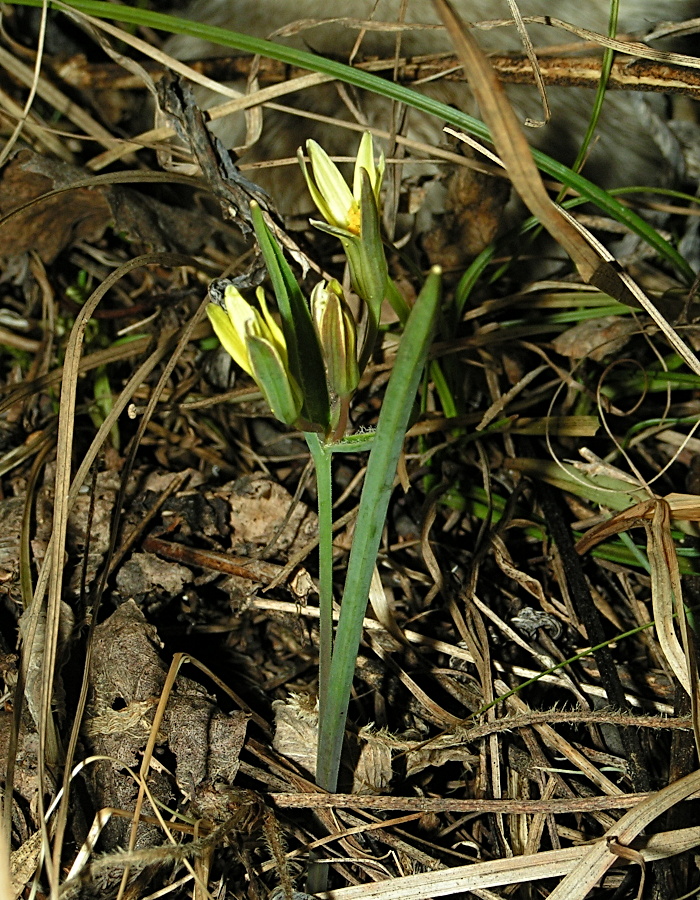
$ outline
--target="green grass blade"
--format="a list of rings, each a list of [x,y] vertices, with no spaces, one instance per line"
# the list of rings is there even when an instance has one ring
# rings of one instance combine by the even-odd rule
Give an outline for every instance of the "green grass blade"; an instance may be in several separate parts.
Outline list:
[[[371,91],[429,114],[484,141],[490,141],[490,135],[484,123],[462,112],[411,89],[375,75],[317,55],[221,28],[195,23],[189,20],[124,5],[113,5],[102,0],[71,0],[66,6],[93,16],[154,28],[173,33],[186,33],[223,46],[253,54],[259,54],[285,63],[321,73],[357,87]],[[602,189],[540,151],[532,150],[538,168],[570,187],[638,235],[679,271],[690,284],[695,276],[690,266],[669,242],[659,235],[649,224]],[[40,7],[42,0],[14,0],[14,5]]]
[[[319,765],[317,769],[317,784],[327,790],[333,791],[336,787],[349,699],[372,576],[399,458],[416,393],[430,346],[441,295],[441,272],[435,268],[429,275],[407,322],[384,398],[366,474],[347,572],[339,622],[334,645],[326,713],[319,725]]]

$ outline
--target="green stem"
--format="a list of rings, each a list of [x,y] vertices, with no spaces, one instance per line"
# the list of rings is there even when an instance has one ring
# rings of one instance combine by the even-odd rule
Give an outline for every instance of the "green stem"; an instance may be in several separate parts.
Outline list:
[[[327,707],[333,638],[333,559],[331,449],[319,437],[316,433],[306,431],[305,436],[316,469],[319,546],[319,721],[323,719]]]
[[[597,127],[605,98],[607,87],[615,56],[615,52],[610,48],[605,48],[601,65],[601,73],[587,130],[580,147],[575,161],[571,168],[577,173],[582,169]],[[608,26],[608,37],[615,39],[617,34],[619,7],[619,0],[611,0],[610,12]],[[566,193],[566,188],[563,188],[556,200],[559,204]]]

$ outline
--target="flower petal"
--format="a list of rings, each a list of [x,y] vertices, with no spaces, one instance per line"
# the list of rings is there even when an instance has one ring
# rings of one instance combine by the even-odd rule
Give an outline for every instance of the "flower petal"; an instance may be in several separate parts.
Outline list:
[[[355,203],[353,195],[338,168],[321,146],[312,140],[308,140],[306,145],[312,168],[316,191],[311,190],[314,201],[326,219],[331,223],[341,227],[347,227],[348,219],[348,214]]]
[[[287,355],[286,344],[283,333],[276,321],[270,312],[267,304],[263,288],[259,286],[256,291],[256,296],[260,306],[267,331],[266,337],[276,346],[280,353],[284,358],[286,365]]]
[[[210,303],[207,307],[207,313],[213,328],[223,347],[240,367],[252,376],[253,374],[244,337],[239,333],[224,309],[214,303]]]

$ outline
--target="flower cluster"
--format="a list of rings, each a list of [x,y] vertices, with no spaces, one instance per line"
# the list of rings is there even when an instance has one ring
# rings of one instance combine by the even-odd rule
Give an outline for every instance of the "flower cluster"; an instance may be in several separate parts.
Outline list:
[[[256,233],[272,280],[281,317],[280,325],[268,308],[262,287],[256,290],[257,306],[248,302],[233,284],[226,287],[221,305],[211,302],[206,311],[222,346],[256,382],[277,419],[306,431],[319,431],[332,440],[343,436],[350,398],[357,387],[367,353],[358,362],[357,325],[338,281],[317,283],[307,304],[257,205],[251,207]],[[375,163],[371,135],[364,134],[356,160],[352,191],[324,150],[313,141],[307,142],[311,173],[301,157],[302,166],[311,194],[326,222],[313,224],[337,236],[345,247],[352,287],[368,308],[369,320],[365,343],[373,342],[388,281],[388,270],[379,228],[380,211],[379,194],[385,165],[383,156]]]

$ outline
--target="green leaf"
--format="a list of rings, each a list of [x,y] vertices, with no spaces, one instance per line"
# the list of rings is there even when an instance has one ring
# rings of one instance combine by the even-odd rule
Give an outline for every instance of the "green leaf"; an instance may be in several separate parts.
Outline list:
[[[568,463],[556,462],[550,459],[521,458],[508,461],[507,466],[535,478],[539,478],[560,489],[571,493],[584,499],[615,510],[623,510],[649,497],[648,491],[642,486],[636,487],[631,483],[602,472],[592,475]]]

